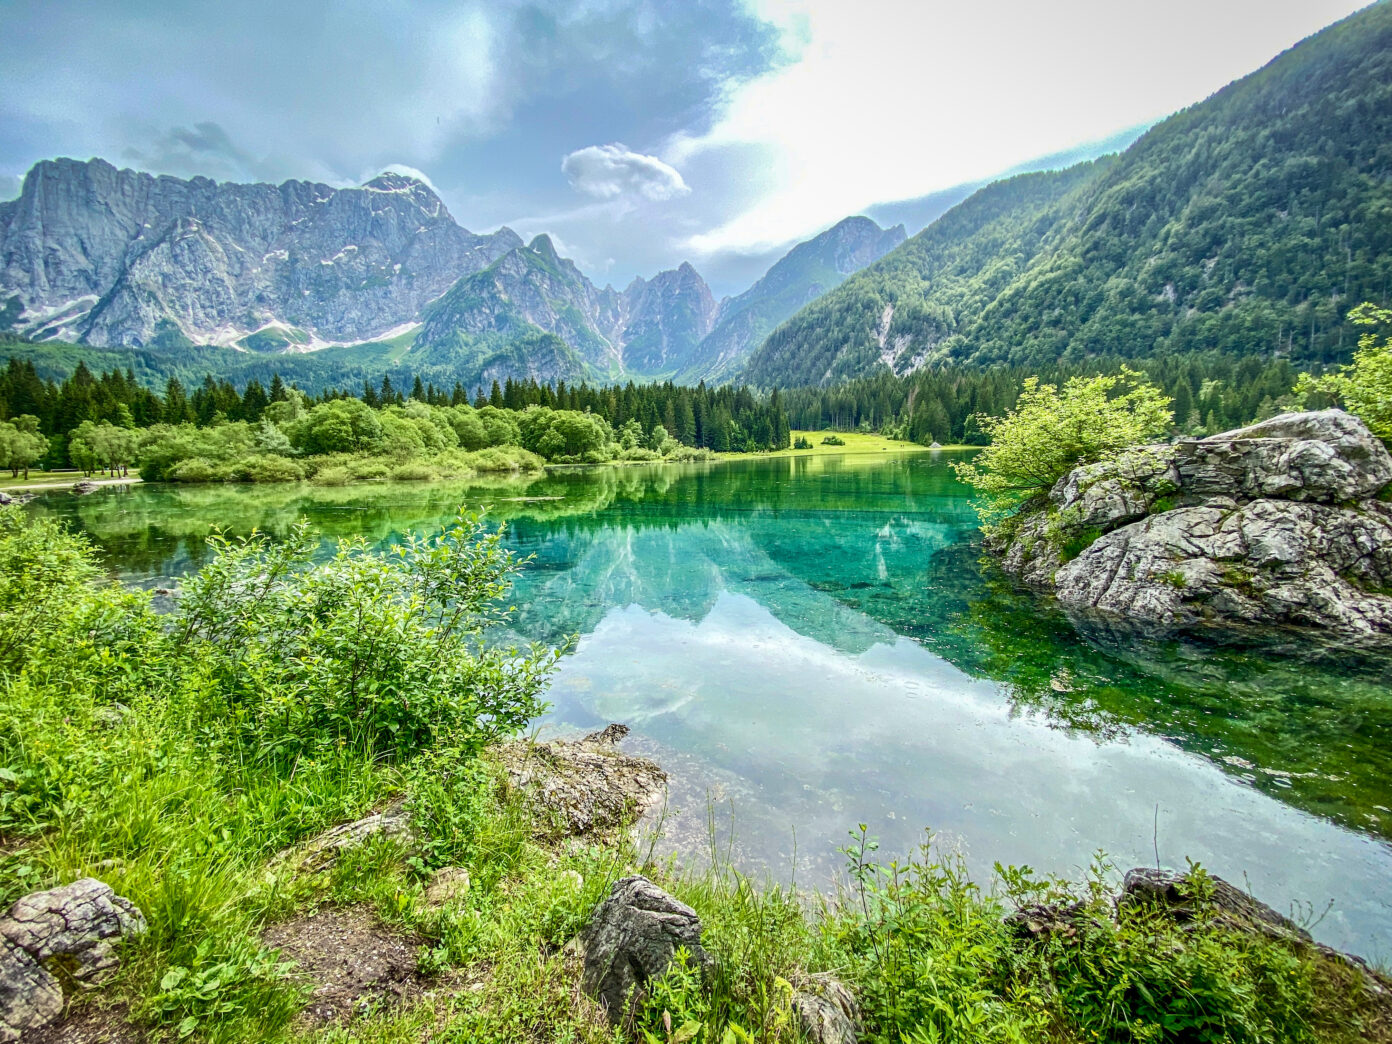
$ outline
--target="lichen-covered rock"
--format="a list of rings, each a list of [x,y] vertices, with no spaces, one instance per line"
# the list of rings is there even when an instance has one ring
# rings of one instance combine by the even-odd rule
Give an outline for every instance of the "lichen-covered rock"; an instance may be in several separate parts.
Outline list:
[[[1235,624],[1315,628],[1357,644],[1380,645],[1392,639],[1392,508],[1373,501],[1351,510],[1326,504],[1256,500],[1232,509],[1198,506],[1168,511],[1107,533],[1057,570],[1053,579],[1060,604],[1073,611],[1100,611],[1163,630]]]
[[[1392,479],[1392,457],[1359,419],[1337,410],[1287,415],[1210,438],[1135,450],[1114,461],[1075,469],[1054,487],[1044,507],[1028,510],[1012,520],[998,546],[1003,568],[1030,584],[1051,590],[1080,623],[1136,626],[1152,633],[1256,627],[1318,632],[1347,644],[1368,647],[1392,644],[1392,507],[1374,498]]]
[[[1339,409],[1282,415],[1244,428],[1176,445],[1175,463],[1183,490],[1196,497],[1227,496],[1243,499],[1274,498],[1297,501],[1346,502],[1372,497],[1392,481],[1392,456],[1359,419]]]
[[[663,798],[667,775],[653,761],[618,751],[616,744],[629,730],[616,724],[577,741],[558,740],[540,743],[517,741],[501,745],[496,752],[506,772],[508,788],[530,805],[545,828],[565,836],[593,836],[628,827],[649,807]]]
[[[378,839],[395,842],[409,849],[419,841],[404,800],[397,800],[381,811],[352,822],[335,826],[307,842],[280,852],[273,860],[273,864],[290,863],[300,873],[317,873],[332,869],[345,851],[358,847],[371,840]]]
[[[701,944],[702,925],[696,912],[642,876],[630,876],[617,881],[595,911],[580,940],[584,954],[582,989],[604,1007],[612,1021],[620,1021],[628,1012],[628,1006],[648,981],[665,974],[679,947],[686,950],[693,966],[703,967],[709,960]]]
[[[1069,523],[1074,526],[1111,528],[1144,517],[1160,497],[1177,492],[1180,487],[1180,476],[1175,464],[1176,448],[1166,445],[1137,448],[1107,462],[1076,468],[1061,479],[1050,492],[1050,499],[1062,513],[1067,513]]]
[[[442,905],[466,894],[471,886],[470,876],[466,868],[460,867],[444,867],[434,872],[425,888],[425,899],[433,905]]]
[[[147,925],[140,909],[99,880],[85,878],[64,886],[28,895],[15,902],[0,921],[0,1041],[18,1041],[27,1033],[52,1022],[62,1013],[63,986],[56,972],[72,983],[95,984],[119,965],[117,943],[146,931]]]
[[[793,994],[792,1006],[805,1039],[813,1044],[857,1044],[857,1028],[860,1021],[860,1010],[855,998],[849,989],[829,974],[819,973],[807,978]]]
[[[26,1034],[50,1024],[62,1014],[64,1000],[62,988],[57,979],[34,957],[15,943],[0,936],[0,1042],[22,1041]]]

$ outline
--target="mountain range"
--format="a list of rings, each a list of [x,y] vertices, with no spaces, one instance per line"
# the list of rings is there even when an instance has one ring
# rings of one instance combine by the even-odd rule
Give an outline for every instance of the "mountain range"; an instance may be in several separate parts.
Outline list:
[[[1392,0],[1382,0],[1299,43],[1256,72],[1153,126],[1118,154],[943,192],[874,213],[933,219],[915,236],[854,216],[793,249],[744,293],[718,301],[690,263],[618,289],[597,286],[543,234],[526,243],[507,227],[483,236],[462,228],[423,180],[386,172],[357,189],[291,181],[278,186],[221,184],[136,173],[100,161],[45,160],[28,173],[19,199],[0,204],[0,329],[39,339],[185,353],[203,363],[218,345],[229,373],[257,359],[312,352],[322,380],[358,379],[389,368],[471,386],[514,375],[545,381],[661,379],[690,383],[738,378],[762,387],[822,385],[887,370],[899,375],[947,365],[1022,365],[1195,351],[1327,361],[1345,358],[1357,339],[1346,313],[1359,301],[1392,299]]]
[[[428,184],[403,174],[387,172],[354,189],[291,180],[279,186],[231,184],[119,170],[103,160],[39,162],[27,175],[19,198],[0,205],[0,327],[36,340],[60,340],[92,346],[176,350],[209,345],[256,353],[298,353],[372,344],[389,344],[415,367],[473,384],[511,377],[557,380],[676,377],[693,382],[730,376],[769,329],[905,239],[903,226],[886,230],[867,218],[851,218],[797,247],[749,290],[719,303],[690,263],[618,289],[596,286],[542,234],[526,244],[508,227],[482,236],[460,226]]]

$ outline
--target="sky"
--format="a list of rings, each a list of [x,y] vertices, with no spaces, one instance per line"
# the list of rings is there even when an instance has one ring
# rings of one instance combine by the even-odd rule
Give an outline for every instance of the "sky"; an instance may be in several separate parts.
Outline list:
[[[1,0],[0,198],[13,198],[32,163],[55,156],[92,157],[158,173],[243,181],[316,180],[336,186],[358,185],[388,167],[418,172],[438,191],[459,223],[477,232],[508,225],[526,238],[544,231],[597,282],[616,284],[691,260],[720,295],[739,292],[788,247],[853,213],[916,215],[934,208],[892,205],[1020,169],[1096,154],[1255,69],[1302,38],[1363,6],[1349,0],[1091,0],[585,0],[567,4],[495,0],[231,0],[174,4],[162,0]]]

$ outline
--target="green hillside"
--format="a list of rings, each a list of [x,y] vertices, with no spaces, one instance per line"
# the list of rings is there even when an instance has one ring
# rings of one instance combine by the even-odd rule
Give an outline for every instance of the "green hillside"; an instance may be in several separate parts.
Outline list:
[[[775,330],[753,356],[744,375],[760,385],[824,384],[889,365],[899,372],[946,361],[1035,365],[1080,360],[1102,353],[1132,356],[1190,350],[1287,354],[1298,359],[1325,360],[1346,355],[1356,340],[1343,315],[1358,300],[1387,301],[1392,288],[1392,4],[1385,0],[1309,38],[1262,69],[1155,126],[1120,156],[1056,173],[1025,175],[987,187]]]

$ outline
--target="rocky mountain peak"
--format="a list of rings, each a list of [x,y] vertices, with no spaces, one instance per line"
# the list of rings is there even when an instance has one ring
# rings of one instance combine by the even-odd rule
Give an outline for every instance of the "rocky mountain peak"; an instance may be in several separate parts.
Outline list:
[[[18,301],[17,331],[36,337],[81,341],[96,345],[151,345],[160,337],[195,343],[233,345],[261,350],[366,341],[415,321],[425,303],[439,296],[462,274],[479,270],[521,243],[512,232],[480,237],[458,226],[426,183],[398,172],[384,172],[362,188],[339,189],[302,180],[279,185],[223,183],[121,170],[103,160],[58,159],[39,163],[27,174],[20,199],[0,205],[0,300]]]
[[[543,233],[534,237],[526,248],[555,264],[559,264],[562,260],[559,255],[550,236]]]

